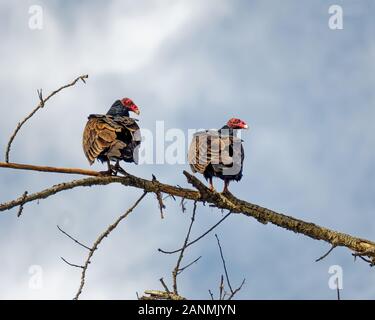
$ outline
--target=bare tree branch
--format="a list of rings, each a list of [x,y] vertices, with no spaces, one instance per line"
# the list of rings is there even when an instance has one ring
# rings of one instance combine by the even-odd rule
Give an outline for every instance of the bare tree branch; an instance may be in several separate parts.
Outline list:
[[[180,269],[180,264],[181,264],[186,246],[189,240],[190,234],[192,229],[192,225],[194,224],[197,206],[197,202],[195,200],[191,221],[186,237],[184,241],[183,248],[181,251],[179,256],[175,267],[172,273],[173,283],[173,293],[177,295],[178,294],[177,285],[177,277],[179,273]]]
[[[63,261],[70,266],[83,269],[84,267],[85,266],[73,264],[69,262],[65,259],[62,257],[60,257],[62,260]]]
[[[330,249],[322,256],[319,258],[314,261],[317,262],[318,262],[322,260],[328,256],[336,247],[336,245],[332,245]]]
[[[160,278],[159,280],[167,293],[171,293],[169,289],[165,283],[163,278]]]
[[[186,199],[185,198],[181,198],[181,200],[180,204],[182,212],[185,213],[187,209],[186,210],[185,201]]]
[[[42,90],[38,90],[39,103],[35,109],[20,122],[18,124],[10,138],[8,143],[7,146],[5,154],[5,162],[9,162],[9,155],[11,147],[12,144],[18,132],[21,128],[39,109],[43,108],[46,102],[53,96],[62,90],[69,87],[73,86],[80,80],[82,80],[85,84],[85,79],[87,79],[89,75],[81,75],[74,80],[70,83],[61,87],[58,89],[54,91],[44,99],[43,100],[42,94]]]
[[[22,202],[19,207],[18,214],[17,212],[17,217],[20,217],[23,211],[24,206],[24,202]],[[23,200],[25,200],[28,194],[28,191],[25,191],[22,197]]]
[[[163,200],[162,195],[160,191],[156,191],[158,192],[155,192],[156,197],[157,197],[159,209],[160,211],[161,219],[164,219],[164,215],[163,211],[166,207],[163,202]],[[154,174],[152,176],[152,181],[155,182],[159,182]],[[172,195],[171,195],[172,197],[174,196]]]
[[[187,299],[177,294],[175,294],[172,292],[170,293],[162,291],[156,290],[146,290],[145,293],[145,295],[140,297],[139,300],[185,300]]]
[[[214,225],[204,233],[200,236],[186,245],[185,249],[190,246],[192,245],[201,239],[209,233],[214,229],[228,217],[231,213],[230,211],[228,214],[227,214]],[[173,254],[181,251],[183,248],[178,249],[173,251],[166,251],[162,249],[159,248],[158,251],[167,254]]]
[[[302,234],[316,240],[322,240],[333,245],[346,247],[359,255],[375,258],[375,242],[336,231],[280,213],[271,210],[239,199],[228,193],[224,194],[212,192],[200,181],[195,177],[184,170],[184,174],[190,183],[200,191],[195,191],[190,189],[173,186],[159,182],[155,182],[137,177],[129,174],[123,177],[115,176],[100,176],[99,172],[80,169],[65,169],[74,173],[81,174],[81,170],[86,171],[95,176],[88,178],[59,184],[36,193],[30,194],[25,197],[22,196],[15,200],[0,204],[0,211],[4,211],[19,206],[24,203],[46,198],[59,192],[83,186],[106,185],[113,183],[118,183],[126,186],[130,186],[154,193],[158,191],[178,197],[205,203],[209,203],[220,209],[226,209],[234,213],[241,213],[247,216],[252,217],[263,223],[271,223],[285,229]],[[65,173],[59,170],[44,170],[46,167],[38,167],[38,171],[58,172]]]
[[[136,177],[129,174],[123,177],[117,176],[102,176],[99,172],[81,169],[55,168],[51,169],[51,167],[38,166],[38,171],[55,172],[66,173],[70,171],[69,173],[92,175],[97,177],[92,177],[84,179],[65,182],[51,187],[37,193],[31,194],[26,197],[22,196],[15,200],[0,204],[0,211],[4,211],[35,200],[48,198],[50,196],[62,191],[84,186],[105,185],[116,183],[122,184],[125,186],[132,186],[150,192],[154,193],[159,191],[165,193],[174,195],[180,197],[185,197],[191,200],[198,200],[200,196],[198,191],[186,189],[165,184]],[[0,163],[0,167],[4,167],[2,163]]]
[[[364,257],[367,253],[352,253],[352,257],[353,255],[355,260],[357,256],[358,257],[362,260],[368,263],[369,263],[370,267],[373,267],[375,265],[375,261],[373,257],[372,257],[369,259],[368,259]]]
[[[227,271],[226,264],[223,254],[222,249],[219,238],[218,238],[217,234],[215,234],[220,252],[220,254],[222,262],[224,269],[225,274],[228,286],[230,289],[231,293],[233,293],[233,290],[231,285],[230,282],[229,276]]]
[[[81,175],[94,176],[101,176],[103,175],[99,172],[95,171],[76,168],[64,168],[45,166],[41,166],[25,164],[13,163],[0,162],[0,168],[7,168],[12,169],[27,170],[31,171],[48,172],[55,173],[74,174]]]
[[[57,225],[58,230],[61,232],[76,243],[86,249],[90,251],[93,249],[83,244],[79,241],[70,235],[66,232],[60,227]]]
[[[137,206],[140,203],[147,193],[148,192],[144,192],[139,199],[135,202],[133,206],[131,207],[112,224],[100,235],[94,243],[84,264],[81,276],[81,282],[78,290],[74,298],[74,300],[78,300],[79,297],[82,292],[85,282],[85,278],[88,267],[91,261],[92,257],[94,253],[98,248],[99,245],[103,240],[106,237],[117,227],[119,223],[129,215]]]
[[[219,290],[219,300],[223,300],[224,296],[224,277],[222,274],[221,276]]]
[[[231,300],[242,288],[245,283],[246,279],[244,278],[242,282],[238,288],[237,288],[229,295],[228,300]]]
[[[203,257],[201,256],[200,256],[194,260],[190,263],[185,266],[180,268],[178,272],[178,274],[182,273],[183,271],[191,266],[197,262]]]
[[[219,297],[220,300],[225,300],[226,295],[228,295],[228,299],[226,300],[231,300],[242,288],[245,282],[245,278],[243,280],[239,287],[234,290],[233,289],[231,285],[227,269],[226,264],[223,253],[219,238],[217,234],[215,234],[215,235],[219,249],[222,262],[226,278],[227,283],[230,290],[230,294],[226,294],[228,293],[224,290],[224,279],[223,274],[221,277]]]

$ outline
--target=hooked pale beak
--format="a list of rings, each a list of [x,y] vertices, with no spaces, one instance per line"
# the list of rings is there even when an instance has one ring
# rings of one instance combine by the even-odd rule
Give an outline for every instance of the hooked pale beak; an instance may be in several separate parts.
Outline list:
[[[140,115],[140,111],[138,107],[136,106],[133,107],[135,108],[131,110],[135,113],[135,114]]]
[[[246,123],[243,127],[243,129],[249,129],[249,127]]]

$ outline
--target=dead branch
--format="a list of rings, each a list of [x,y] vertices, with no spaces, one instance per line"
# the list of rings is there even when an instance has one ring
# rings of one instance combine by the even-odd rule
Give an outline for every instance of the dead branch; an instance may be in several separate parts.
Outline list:
[[[165,283],[163,278],[160,278],[159,280],[167,293],[171,293],[168,287]]]
[[[177,295],[178,294],[177,285],[177,277],[181,269],[180,268],[180,264],[181,264],[186,246],[189,240],[190,235],[195,219],[197,204],[197,202],[195,201],[192,215],[191,220],[188,231],[183,244],[182,249],[180,253],[175,267],[172,273],[173,283],[173,293]]]
[[[375,265],[375,261],[373,257],[372,257],[369,259],[366,258],[367,253],[352,253],[352,257],[353,255],[355,260],[357,256],[358,257],[362,260],[370,264],[368,265],[371,267],[373,267]]]
[[[62,183],[33,194],[29,194],[25,197],[22,196],[15,200],[0,204],[0,211],[4,211],[36,200],[43,199],[62,191],[84,186],[107,185],[113,183],[118,183],[126,186],[130,186],[154,193],[158,191],[167,194],[186,199],[214,205],[217,209],[226,209],[234,213],[241,213],[249,217],[253,217],[262,223],[271,223],[280,227],[309,237],[316,240],[322,240],[333,245],[345,247],[360,255],[375,258],[375,242],[336,231],[280,213],[271,210],[239,199],[230,194],[223,194],[215,192],[211,192],[203,183],[194,176],[185,171],[184,174],[188,180],[198,191],[148,180],[134,176],[129,174],[123,177],[117,176],[100,176],[98,172],[83,169],[55,168],[53,171],[45,168],[53,168],[37,166],[36,171],[56,172],[65,173],[68,171],[71,173],[82,174],[82,171],[90,175],[96,175],[94,177]],[[0,167],[4,167],[2,162]]]
[[[199,261],[202,257],[203,256],[200,256],[185,266],[180,268],[179,267],[178,274],[179,274],[183,272],[183,271]]]
[[[198,192],[193,190],[177,187],[165,184],[136,177],[129,174],[123,177],[117,176],[102,176],[99,172],[81,169],[59,168],[54,168],[42,166],[34,166],[37,167],[36,171],[54,172],[67,173],[82,174],[97,176],[84,179],[61,183],[36,193],[30,194],[25,197],[22,196],[15,200],[0,204],[0,211],[4,211],[32,201],[49,198],[48,197],[62,191],[84,186],[107,185],[113,183],[118,183],[127,186],[132,186],[150,192],[154,193],[159,191],[165,193],[171,194],[180,197],[185,197],[192,200],[197,200],[200,196]],[[0,167],[4,167],[2,162],[0,163]]]
[[[70,235],[66,232],[60,227],[57,225],[58,230],[72,240],[79,245],[86,249],[90,251],[93,249],[83,244],[75,238]]]
[[[164,215],[163,210],[167,207],[164,204],[161,192],[160,191],[156,191],[158,192],[155,192],[156,197],[157,197],[159,209],[160,211],[161,219],[164,219]],[[152,176],[152,181],[155,182],[159,182],[154,174]],[[173,198],[173,195],[169,195],[172,196]]]
[[[81,265],[77,265],[69,262],[65,259],[66,258],[60,257],[62,261],[63,261],[70,266],[83,269],[85,267]]]
[[[231,300],[242,288],[245,282],[245,278],[243,280],[239,287],[233,290],[230,281],[226,265],[226,261],[225,261],[222,249],[219,238],[217,234],[215,234],[217,241],[223,266],[228,287],[229,287],[230,290],[230,294],[228,294],[228,300]],[[225,300],[225,295],[226,297],[227,293],[224,289],[224,278],[222,274],[221,278],[220,287],[219,299],[221,300]]]
[[[221,276],[219,290],[219,300],[223,300],[224,298],[224,277],[222,274]]]
[[[78,290],[74,298],[74,300],[78,300],[78,299],[82,292],[85,282],[85,278],[88,267],[91,261],[92,257],[94,253],[98,248],[99,245],[103,240],[106,237],[117,227],[120,222],[124,219],[135,209],[145,196],[148,192],[144,192],[139,199],[135,202],[133,206],[131,207],[112,224],[97,238],[89,252],[89,254],[86,260],[82,269],[81,280],[81,282]]]
[[[228,273],[226,266],[226,263],[223,254],[222,249],[219,238],[218,238],[217,234],[215,234],[216,240],[217,238],[217,242],[220,252],[220,254],[224,270],[228,286],[231,292],[232,294],[233,292],[233,290],[230,281]]]
[[[18,124],[10,138],[8,143],[7,146],[5,154],[5,162],[9,162],[9,155],[11,147],[12,144],[17,134],[21,128],[39,109],[43,108],[46,102],[53,96],[62,90],[69,87],[73,86],[80,80],[82,80],[85,84],[85,79],[87,79],[89,75],[81,75],[74,80],[70,83],[61,87],[58,89],[54,91],[44,99],[43,99],[42,95],[42,91],[41,89],[37,91],[39,99],[39,103],[35,109],[20,122]]]
[[[336,247],[336,245],[332,245],[330,249],[322,256],[319,258],[314,261],[317,262],[318,262],[322,260],[328,256]]]
[[[177,294],[171,293],[166,292],[157,290],[146,290],[145,293],[145,295],[140,297],[139,300],[185,300],[187,299]]]
[[[20,217],[23,211],[24,205],[24,203],[21,203],[19,207],[18,214],[17,212],[17,217]],[[25,200],[28,194],[28,191],[25,191],[22,197],[23,199],[24,200]]]
[[[25,164],[13,163],[8,163],[0,162],[0,168],[3,168],[16,169],[33,171],[46,172],[56,173],[73,174],[92,176],[101,176],[101,173],[96,171],[76,168],[64,168],[45,166],[41,166]]]
[[[190,246],[197,242],[209,233],[224,221],[231,213],[230,211],[229,213],[228,213],[214,225],[201,235],[194,240],[190,242],[186,245],[185,249]],[[182,248],[171,251],[166,251],[160,248],[159,247],[158,251],[167,254],[171,254],[179,252],[184,249]]]
[[[229,295],[228,300],[231,300],[242,288],[245,283],[246,279],[244,278],[242,282],[238,288],[237,288]]]

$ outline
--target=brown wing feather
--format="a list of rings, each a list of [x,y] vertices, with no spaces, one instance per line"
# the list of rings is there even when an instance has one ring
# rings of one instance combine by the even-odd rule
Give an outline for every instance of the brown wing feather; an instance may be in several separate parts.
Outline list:
[[[90,115],[89,119],[85,127],[83,134],[83,150],[91,166],[97,157],[102,153],[106,151],[111,156],[120,157],[122,148],[126,147],[126,143],[117,139],[117,134],[126,129],[131,135],[133,140],[138,144],[140,143],[141,139],[140,131],[139,127],[134,119],[126,117],[115,117],[104,115]]]
[[[244,153],[241,139],[231,136],[220,136],[217,131],[206,131],[202,132],[199,132],[194,135],[189,148],[188,159],[190,166],[193,172],[198,172],[203,174],[208,166],[211,164],[215,172],[220,173],[227,167],[237,166],[241,166],[244,159]]]
[[[121,128],[106,121],[106,118],[91,116],[88,121],[85,127],[83,134],[83,149],[86,156],[91,166],[96,158],[113,143],[116,139],[116,132],[120,132]]]
[[[211,164],[217,164],[221,162],[221,158],[220,156],[225,146],[217,132],[213,131],[205,131],[203,132],[199,132],[194,135],[192,142],[189,148],[188,160],[193,172],[197,172],[202,173],[206,170],[207,166]]]

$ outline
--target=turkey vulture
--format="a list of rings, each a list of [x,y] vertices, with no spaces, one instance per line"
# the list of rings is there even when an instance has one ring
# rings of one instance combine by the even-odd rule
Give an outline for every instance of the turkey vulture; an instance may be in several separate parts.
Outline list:
[[[138,150],[141,140],[140,129],[135,119],[129,117],[129,112],[133,112],[139,115],[140,111],[131,99],[125,98],[120,100],[116,100],[108,111],[106,115],[96,114],[89,115],[88,120],[83,133],[83,150],[91,166],[96,159],[108,163],[108,171],[102,173],[113,174],[117,174],[117,170],[123,170],[119,165],[120,160],[137,163]],[[111,167],[110,161],[116,161],[115,168]]]
[[[224,188],[223,192],[228,192],[229,183],[233,180],[237,181],[241,180],[242,176],[244,156],[244,150],[242,144],[242,140],[236,136],[236,130],[241,129],[248,129],[248,125],[240,119],[232,118],[220,130],[207,130],[195,133],[189,149],[188,160],[192,171],[201,173],[210,184],[210,190],[214,190],[212,180],[214,176],[224,180]]]

